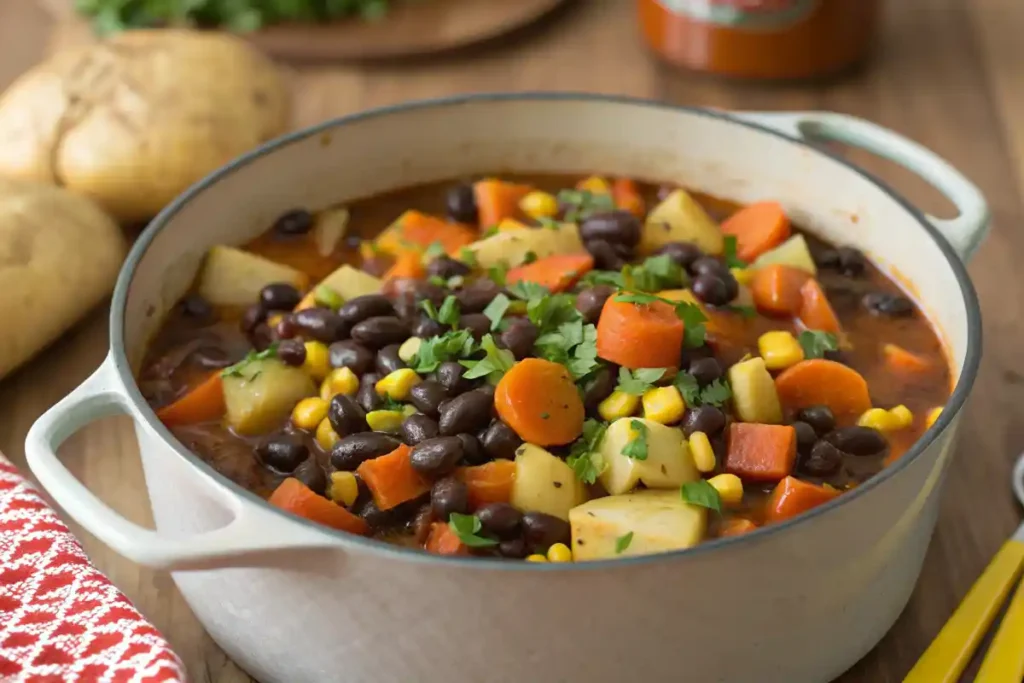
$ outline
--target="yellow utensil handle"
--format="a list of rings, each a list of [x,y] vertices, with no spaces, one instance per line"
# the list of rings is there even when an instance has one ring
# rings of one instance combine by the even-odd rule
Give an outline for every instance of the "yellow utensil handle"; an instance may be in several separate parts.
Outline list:
[[[989,648],[974,683],[1018,683],[1024,680],[1024,582],[1017,589],[1015,595]]]
[[[1011,539],[1005,543],[970,590],[944,627],[904,680],[904,683],[956,683],[1010,591],[1024,566],[1024,543]]]

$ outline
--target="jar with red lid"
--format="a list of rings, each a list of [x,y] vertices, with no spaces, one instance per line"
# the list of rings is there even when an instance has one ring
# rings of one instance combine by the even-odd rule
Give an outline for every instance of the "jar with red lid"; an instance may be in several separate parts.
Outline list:
[[[816,79],[838,74],[862,61],[869,53],[879,21],[882,0],[637,0],[640,26],[647,43],[664,61],[688,69],[733,77],[776,80]]]

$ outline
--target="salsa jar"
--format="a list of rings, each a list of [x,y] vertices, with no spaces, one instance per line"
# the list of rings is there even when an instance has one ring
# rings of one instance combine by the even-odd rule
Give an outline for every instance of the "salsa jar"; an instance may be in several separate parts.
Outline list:
[[[637,0],[640,27],[648,45],[668,63],[687,69],[732,77],[769,80],[793,80],[816,79],[838,74],[867,57],[877,30],[881,6],[881,0]]]

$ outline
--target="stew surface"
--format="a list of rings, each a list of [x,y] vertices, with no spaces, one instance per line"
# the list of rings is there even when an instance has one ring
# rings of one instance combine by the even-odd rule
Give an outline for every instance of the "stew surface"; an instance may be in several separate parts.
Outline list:
[[[447,555],[493,556],[534,561],[579,561],[668,551],[790,519],[855,487],[904,453],[934,420],[950,394],[951,376],[939,339],[914,302],[854,248],[824,244],[791,224],[778,202],[766,201],[742,207],[674,187],[621,178],[529,176],[419,186],[315,213],[297,207],[244,247],[216,246],[207,256],[193,289],[171,312],[151,346],[139,380],[146,398],[177,437],[224,475],[293,513],[338,529]]]

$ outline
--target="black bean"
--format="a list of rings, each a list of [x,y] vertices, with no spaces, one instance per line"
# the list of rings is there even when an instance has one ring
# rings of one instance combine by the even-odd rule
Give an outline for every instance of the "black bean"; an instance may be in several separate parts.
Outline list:
[[[635,247],[619,243],[611,243],[613,250],[621,257],[627,261],[629,261],[633,259],[635,255]]]
[[[259,304],[255,304],[248,307],[244,312],[240,321],[240,329],[245,335],[250,336],[254,333],[257,327],[267,319],[267,311]]]
[[[439,477],[451,472],[462,458],[463,454],[462,440],[453,436],[441,436],[422,441],[412,448],[409,454],[409,460],[412,468],[422,475],[430,477]]]
[[[711,437],[720,433],[726,427],[726,416],[720,408],[708,405],[705,405],[689,409],[685,414],[682,422],[683,432],[688,437],[695,432],[702,432]]]
[[[420,310],[424,309],[421,304],[425,300],[429,300],[436,306],[440,306],[450,293],[447,289],[427,280],[416,280],[414,287],[414,295],[415,299],[420,305]]]
[[[641,224],[639,219],[629,211],[621,210],[611,211],[591,214],[583,220],[579,227],[580,236],[584,241],[599,240],[630,246],[634,246],[640,241],[641,231]]]
[[[501,556],[512,559],[521,559],[526,557],[529,553],[526,543],[522,538],[519,537],[499,542],[498,551]]]
[[[429,416],[436,417],[441,403],[450,397],[444,388],[439,382],[432,380],[426,380],[414,385],[410,391],[410,401],[419,411]]]
[[[517,360],[521,360],[532,354],[534,345],[539,335],[539,329],[526,318],[515,318],[510,321],[508,327],[500,336],[501,344],[510,351]]]
[[[702,301],[707,304],[714,306],[723,306],[728,304],[731,299],[729,296],[729,289],[725,282],[724,278],[717,274],[700,274],[693,280],[692,287],[693,294]]]
[[[857,425],[837,429],[824,437],[825,440],[831,443],[841,451],[848,454],[858,456],[876,455],[885,451],[889,445],[881,433],[871,428]]]
[[[476,391],[486,396],[493,401],[494,396],[496,391],[496,387],[491,384],[485,383],[476,389]]]
[[[910,316],[914,311],[914,303],[905,296],[884,292],[870,292],[863,297],[863,305],[868,311],[877,316],[902,317]]]
[[[368,318],[356,324],[351,331],[352,339],[371,348],[377,349],[392,344],[400,344],[409,337],[409,326],[399,318],[394,316],[380,316]]]
[[[436,421],[430,417],[421,413],[416,413],[406,418],[402,423],[400,430],[400,434],[404,442],[410,446],[414,446],[423,441],[429,439],[439,436],[439,427]]]
[[[824,440],[819,440],[812,446],[810,450],[798,463],[798,470],[807,475],[819,477],[826,477],[836,473],[842,464],[843,454],[835,445]]]
[[[485,315],[481,313],[468,313],[461,316],[457,327],[466,329],[470,331],[474,338],[478,340],[490,332],[491,320]]]
[[[328,418],[331,425],[337,434],[343,437],[354,434],[367,431],[369,428],[366,421],[366,411],[351,397],[340,393],[331,398],[328,408]]]
[[[681,351],[680,368],[688,371],[697,360],[705,358],[714,358],[714,349],[708,344],[703,344],[701,346],[695,347],[685,346]]]
[[[727,271],[719,275],[726,286],[726,290],[728,301],[733,301],[739,293],[739,284],[732,272]]]
[[[852,361],[848,353],[842,350],[836,349],[828,349],[830,350],[825,350],[823,355],[824,359],[850,366]]]
[[[422,546],[426,542],[429,537],[432,525],[436,518],[435,512],[430,504],[426,504],[419,509],[408,523],[408,527],[416,543]]]
[[[476,436],[466,433],[461,433],[456,436],[462,442],[463,450],[463,462],[467,465],[481,465],[489,460],[482,446],[480,441]]]
[[[358,376],[364,375],[373,369],[375,362],[375,354],[369,349],[355,341],[347,340],[333,343],[329,348],[329,357],[330,363],[333,368],[347,367]]]
[[[499,285],[487,278],[480,278],[470,283],[458,291],[455,295],[459,305],[460,313],[481,313],[500,291]]]
[[[814,430],[818,436],[823,436],[834,430],[836,426],[836,421],[831,409],[824,405],[814,405],[799,410],[796,414],[796,419],[809,424]]]
[[[271,311],[290,311],[298,305],[302,298],[302,296],[298,289],[291,284],[290,283],[272,283],[264,286],[259,295],[261,303],[266,310]]]
[[[441,256],[432,260],[426,267],[426,272],[428,276],[439,277],[445,280],[454,277],[468,275],[471,271],[470,267],[460,261],[451,258],[447,256]]]
[[[472,433],[488,424],[491,418],[493,403],[493,397],[482,391],[469,391],[447,401],[440,408],[440,428],[443,435],[454,435],[465,432]]]
[[[268,324],[264,323],[259,323],[248,336],[248,338],[254,349],[258,351],[263,351],[269,348],[275,342],[274,335]]]
[[[830,248],[819,251],[814,255],[814,259],[817,266],[822,269],[834,270],[838,270],[840,262],[839,254],[836,249]]]
[[[524,539],[532,552],[545,553],[550,546],[556,543],[564,543],[568,545],[571,541],[571,528],[568,522],[557,517],[541,512],[532,511],[523,513],[521,523]]]
[[[213,322],[214,316],[214,310],[210,303],[199,294],[192,293],[185,296],[179,303],[179,308],[183,316],[191,319],[196,322],[203,323]]]
[[[513,429],[500,420],[494,420],[482,433],[480,439],[483,450],[488,459],[514,459],[518,448],[523,442]]]
[[[723,370],[718,360],[712,357],[704,357],[695,359],[690,363],[688,372],[697,380],[698,384],[702,388],[721,378],[723,374]]]
[[[421,339],[428,339],[437,336],[443,335],[447,330],[445,326],[439,322],[430,318],[425,315],[421,315],[414,323],[412,327],[412,335]]]
[[[394,316],[394,308],[391,302],[386,296],[379,294],[369,294],[352,298],[343,304],[338,310],[338,315],[346,322],[352,325],[372,317],[387,316]]]
[[[294,209],[283,214],[276,220],[272,228],[275,233],[282,236],[293,236],[302,235],[308,233],[313,226],[314,222],[312,214],[308,211],[304,209]]]
[[[400,344],[391,344],[379,350],[376,356],[376,370],[382,375],[386,375],[397,370],[409,367],[404,362],[399,355]]]
[[[459,184],[449,189],[446,198],[447,215],[454,221],[469,224],[476,224],[478,220],[478,211],[473,186],[469,184]]]
[[[463,376],[467,369],[459,363],[454,361],[447,361],[440,364],[435,373],[436,380],[447,392],[450,398],[471,390],[474,385],[474,381],[465,379]]]
[[[852,247],[840,247],[836,249],[838,257],[838,268],[841,273],[848,276],[855,277],[862,275],[866,271],[867,265],[867,260],[863,253]]]
[[[702,256],[694,261],[690,267],[690,273],[695,276],[707,274],[712,275],[721,275],[729,271],[723,262],[711,256]]]
[[[275,472],[286,475],[293,473],[298,466],[308,458],[309,451],[302,438],[296,434],[280,433],[266,438],[258,444],[254,450],[255,456],[266,467]]]
[[[597,285],[583,290],[578,294],[576,302],[576,308],[583,317],[585,322],[592,324],[597,323],[603,308],[609,296],[615,293],[615,288],[609,285]]]
[[[320,341],[329,344],[347,336],[348,327],[336,313],[326,308],[316,307],[302,310],[293,314],[294,324],[302,336]]]
[[[373,532],[379,532],[392,530],[409,522],[421,510],[425,499],[417,498],[386,510],[380,510],[372,498],[367,498],[356,511],[367,523]]]
[[[304,345],[300,340],[292,339],[287,339],[280,342],[277,348],[277,357],[283,362],[288,365],[296,367],[303,365],[306,358],[306,350]]]
[[[604,240],[591,240],[584,244],[586,249],[594,259],[595,267],[600,270],[620,270],[626,263],[625,259],[617,253],[611,244]]]
[[[446,522],[448,521],[452,513],[467,514],[469,507],[468,487],[463,483],[453,477],[441,478],[434,483],[431,489],[431,506],[436,517]]]
[[[612,393],[617,383],[616,371],[612,368],[607,366],[601,366],[588,380],[585,385],[583,399],[585,408],[588,413],[595,414],[600,403]]]
[[[476,511],[476,515],[480,521],[484,531],[500,538],[508,539],[517,535],[519,531],[523,516],[518,510],[508,503],[497,502],[484,505]]]
[[[792,423],[792,427],[795,429],[796,435],[797,449],[799,453],[808,454],[818,440],[818,436],[812,426],[805,422],[797,420]]]
[[[295,324],[294,317],[290,314],[283,314],[280,318],[274,328],[273,332],[277,338],[282,340],[295,338],[300,332]]]
[[[699,259],[704,256],[703,252],[696,244],[689,242],[670,242],[659,248],[655,253],[657,255],[667,255],[676,263],[685,269],[689,269],[692,264]]]
[[[399,440],[389,435],[377,432],[363,432],[344,436],[332,448],[330,455],[330,461],[333,468],[340,471],[353,471],[363,462],[390,453],[402,444]]]
[[[322,496],[326,494],[327,482],[326,474],[315,458],[310,457],[298,466],[293,475],[315,493]]]
[[[383,399],[376,391],[375,386],[381,377],[378,373],[365,373],[360,379],[360,387],[356,394],[355,400],[358,405],[368,412],[381,408],[384,403]]]

